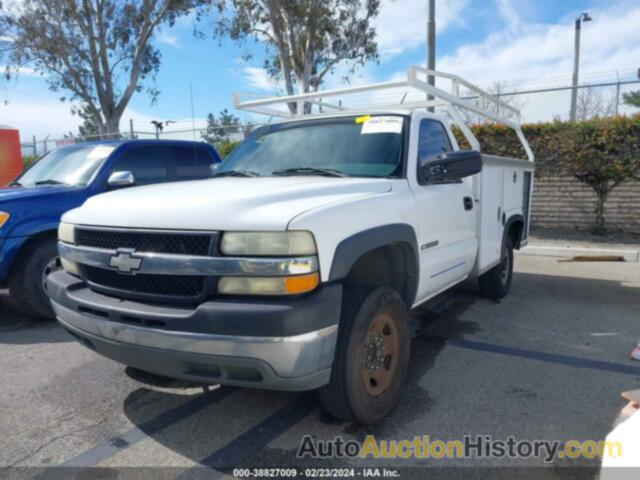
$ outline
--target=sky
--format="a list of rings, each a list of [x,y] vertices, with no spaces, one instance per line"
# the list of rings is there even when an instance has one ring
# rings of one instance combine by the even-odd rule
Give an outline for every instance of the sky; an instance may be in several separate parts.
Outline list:
[[[570,81],[573,58],[574,19],[583,11],[588,11],[594,21],[583,25],[581,71],[584,79],[615,75],[616,70],[628,75],[640,67],[640,0],[437,0],[437,69],[455,73],[485,87],[499,81],[505,85],[566,85]],[[162,54],[162,64],[155,86],[162,92],[154,105],[144,92],[134,96],[122,119],[121,130],[128,130],[130,118],[136,131],[152,131],[151,120],[172,120],[178,122],[170,128],[192,128],[191,94],[193,90],[193,113],[197,127],[202,127],[209,112],[217,113],[224,108],[232,109],[232,93],[243,92],[265,95],[281,93],[281,88],[270,80],[261,67],[264,56],[263,45],[251,41],[240,46],[213,38],[211,24],[203,23],[198,27],[206,33],[203,39],[193,37],[193,19],[185,16],[172,28],[159,31],[154,40]],[[361,67],[351,80],[351,85],[401,78],[410,64],[424,64],[427,0],[383,0],[380,14],[375,21],[380,61]],[[15,79],[0,84],[0,124],[19,128],[22,141],[28,141],[35,135],[39,140],[47,136],[58,138],[69,132],[77,132],[78,118],[70,114],[70,102],[59,102],[62,93],[49,92],[45,78],[25,67]],[[336,88],[344,84],[339,70],[326,81],[325,88]],[[250,52],[254,59],[244,62],[242,58],[244,52]],[[245,113],[236,112],[242,121],[250,119]]]

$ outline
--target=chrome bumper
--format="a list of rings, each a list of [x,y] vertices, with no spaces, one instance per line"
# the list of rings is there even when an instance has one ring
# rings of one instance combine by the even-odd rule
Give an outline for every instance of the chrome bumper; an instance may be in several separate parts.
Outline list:
[[[312,273],[318,271],[318,261],[316,256],[271,258],[272,257],[253,257],[249,258],[235,257],[214,257],[159,253],[139,252],[129,249],[122,249],[114,250],[74,245],[58,241],[58,250],[61,257],[80,264],[134,274],[194,275],[199,276],[242,276],[246,275],[267,276],[294,275]]]

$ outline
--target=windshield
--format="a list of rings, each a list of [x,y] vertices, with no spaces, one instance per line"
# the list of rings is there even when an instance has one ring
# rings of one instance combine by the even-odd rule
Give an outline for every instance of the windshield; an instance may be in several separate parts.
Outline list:
[[[236,148],[217,171],[216,175],[223,175],[227,172],[242,172],[249,176],[292,175],[313,175],[385,177],[399,177],[402,173],[402,162],[404,118],[396,115],[374,116],[365,116],[327,119],[287,124],[279,124],[262,127]]]
[[[50,185],[54,184],[85,185],[89,182],[99,167],[115,148],[115,146],[107,145],[93,145],[89,146],[76,145],[62,147],[49,153],[44,156],[14,181],[23,186]]]

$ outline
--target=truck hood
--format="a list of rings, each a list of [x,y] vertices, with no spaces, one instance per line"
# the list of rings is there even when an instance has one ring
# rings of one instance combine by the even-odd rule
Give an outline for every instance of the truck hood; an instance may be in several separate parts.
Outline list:
[[[89,225],[138,228],[204,230],[285,230],[289,222],[297,215],[318,207],[359,197],[384,193],[391,190],[391,183],[388,179],[312,177],[291,177],[232,178],[226,177],[133,188],[109,193],[92,197],[80,208],[66,214],[62,220],[71,223]]]

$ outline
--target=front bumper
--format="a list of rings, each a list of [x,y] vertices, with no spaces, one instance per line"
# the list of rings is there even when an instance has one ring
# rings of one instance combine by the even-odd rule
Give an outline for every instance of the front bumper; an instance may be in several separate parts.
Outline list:
[[[124,364],[164,376],[202,382],[285,390],[308,390],[320,387],[328,382],[336,343],[342,291],[340,284],[325,286],[314,293],[294,300],[215,300],[206,302],[194,309],[144,304],[107,296],[90,290],[82,280],[62,271],[48,276],[47,289],[60,324],[85,345],[103,355]]]

